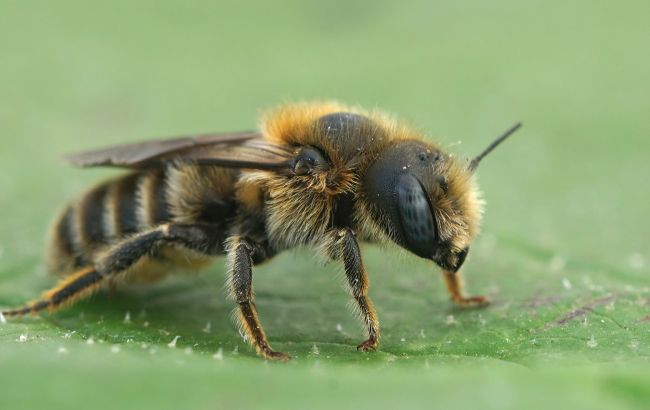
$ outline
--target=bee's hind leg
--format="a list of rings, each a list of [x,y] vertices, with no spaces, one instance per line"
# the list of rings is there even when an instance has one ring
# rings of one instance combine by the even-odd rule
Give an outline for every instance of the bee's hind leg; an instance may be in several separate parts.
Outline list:
[[[223,252],[223,237],[215,227],[205,224],[165,224],[122,240],[112,247],[91,266],[83,269],[65,278],[53,288],[42,295],[41,299],[20,308],[1,312],[5,317],[19,316],[31,313],[34,314],[46,310],[51,312],[89,296],[118,277],[126,271],[143,257],[151,253],[157,246],[165,244],[178,244],[206,255],[213,255]]]
[[[44,310],[55,311],[62,307],[73,303],[91,295],[104,284],[105,279],[97,270],[92,267],[88,267],[75,272],[59,282],[55,287],[43,293],[40,299],[19,308],[1,312],[4,316],[9,317],[22,316],[28,314],[36,314]]]
[[[488,298],[484,296],[478,296],[466,297],[463,293],[462,279],[459,272],[443,271],[448,292],[453,302],[458,305],[464,307],[482,307],[488,305],[490,302]]]

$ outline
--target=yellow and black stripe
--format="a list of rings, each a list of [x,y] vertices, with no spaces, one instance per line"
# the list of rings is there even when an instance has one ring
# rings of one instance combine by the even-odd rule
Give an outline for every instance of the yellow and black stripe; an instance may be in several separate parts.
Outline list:
[[[116,237],[133,234],[139,231],[139,227],[138,220],[136,211],[139,205],[137,195],[139,183],[142,177],[142,173],[135,173],[126,176],[116,181],[113,185],[113,191],[106,206],[106,210],[110,212],[113,226],[114,237]]]
[[[96,252],[115,243],[126,236],[132,235],[163,223],[171,221],[172,217],[169,207],[167,173],[166,168],[136,172],[117,179],[100,184],[86,193],[77,204],[69,207],[62,213],[56,222],[50,245],[49,267],[51,271],[67,274],[61,271],[69,267],[76,269],[92,264]]]

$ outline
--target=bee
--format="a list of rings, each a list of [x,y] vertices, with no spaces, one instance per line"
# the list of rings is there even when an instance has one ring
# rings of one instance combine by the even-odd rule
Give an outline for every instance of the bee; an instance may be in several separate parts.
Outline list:
[[[430,142],[420,133],[386,115],[332,102],[285,105],[263,115],[259,131],[205,135],[132,144],[67,156],[67,162],[80,167],[109,166],[130,169],[125,175],[97,185],[64,209],[54,223],[46,257],[48,270],[62,277],[57,285],[26,306],[2,312],[7,317],[55,311],[123,280],[156,280],[174,268],[200,268],[217,255],[226,255],[229,296],[236,304],[238,325],[261,357],[286,361],[289,355],[272,349],[259,319],[253,292],[253,268],[282,251],[299,246],[310,247],[343,266],[350,292],[368,337],[356,347],[361,351],[377,350],[380,338],[379,322],[368,292],[369,281],[358,242],[395,244],[420,257],[434,262],[441,268],[452,301],[463,306],[480,306],[489,303],[484,296],[465,297],[458,273],[477,234],[482,213],[482,204],[473,175],[481,159],[522,125],[517,123],[470,162],[461,161]]]

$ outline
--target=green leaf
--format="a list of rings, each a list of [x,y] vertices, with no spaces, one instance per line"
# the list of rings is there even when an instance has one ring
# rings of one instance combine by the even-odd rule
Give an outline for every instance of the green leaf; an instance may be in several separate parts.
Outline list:
[[[103,4],[80,2],[4,2],[0,16],[0,210],[0,308],[18,306],[54,284],[41,263],[47,225],[57,210],[98,180],[120,174],[111,170],[73,170],[56,161],[63,153],[152,137],[254,128],[259,110],[288,100],[335,99],[388,110],[418,126],[454,153],[469,159],[512,123],[521,120],[524,128],[483,161],[478,171],[487,206],[481,235],[475,241],[464,269],[469,294],[488,294],[494,304],[479,310],[455,308],[448,300],[440,274],[431,264],[398,250],[362,247],[382,328],[381,348],[373,354],[355,351],[365,334],[347,307],[349,301],[338,265],[319,266],[308,248],[285,253],[254,270],[257,306],[273,348],[293,355],[291,363],[265,363],[241,338],[231,320],[232,304],[225,300],[223,258],[199,276],[181,273],[149,286],[120,286],[114,295],[102,294],[59,313],[0,323],[0,409],[19,408],[425,408],[536,409],[647,408],[650,398],[650,321],[648,187],[650,140],[650,55],[647,51],[649,3],[641,0],[621,3],[561,2],[260,2],[253,7],[217,2],[182,4],[164,0],[148,7],[119,0]]]

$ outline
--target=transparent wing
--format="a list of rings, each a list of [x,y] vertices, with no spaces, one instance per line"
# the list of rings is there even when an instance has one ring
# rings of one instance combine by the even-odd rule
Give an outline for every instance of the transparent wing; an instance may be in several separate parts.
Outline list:
[[[132,168],[138,169],[158,166],[169,161],[183,161],[242,168],[270,169],[286,167],[294,151],[288,147],[272,144],[263,140],[262,133],[251,131],[247,132],[216,134],[210,134],[178,138],[154,140],[131,144],[120,145],[103,149],[73,154],[63,157],[67,162],[76,166],[85,167],[106,166]]]

